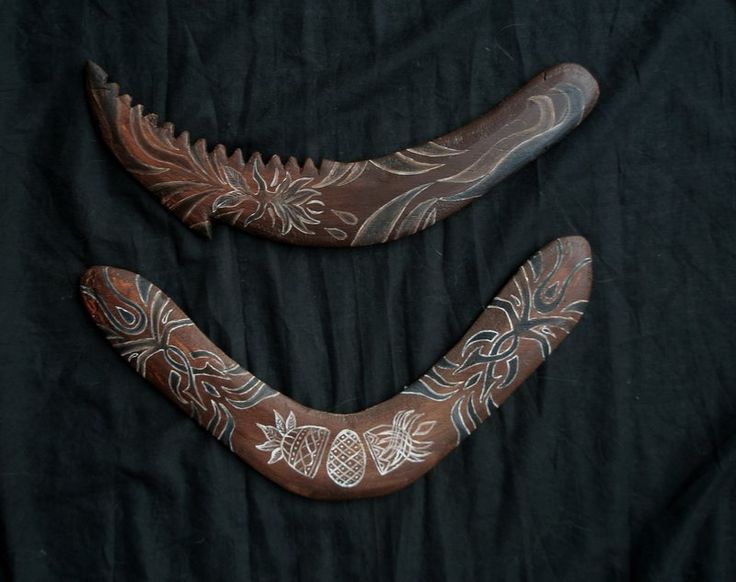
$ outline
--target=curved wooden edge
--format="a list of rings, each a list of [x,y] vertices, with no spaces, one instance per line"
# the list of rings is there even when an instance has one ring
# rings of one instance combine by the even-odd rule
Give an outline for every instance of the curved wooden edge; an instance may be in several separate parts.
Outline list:
[[[120,95],[119,85],[109,82],[106,72],[91,61],[87,67],[87,90],[92,110],[105,142],[128,171],[186,225],[205,236],[211,236],[213,219],[257,235],[287,243],[315,246],[360,246],[381,243],[414,234],[453,214],[564,137],[586,117],[598,99],[598,85],[590,73],[580,65],[565,63],[544,71],[495,108],[464,127],[429,142],[374,159],[349,162],[323,160],[318,168],[310,158],[301,166],[293,156],[284,163],[275,155],[266,163],[256,151],[246,162],[239,148],[229,155],[221,144],[210,150],[202,138],[191,144],[188,131],[176,135],[172,123],[160,123],[156,114],[145,114],[141,105],[133,106],[130,95]]]
[[[461,340],[427,373],[393,397],[373,407],[351,414],[335,414],[307,408],[265,384],[216,347],[162,291],[135,273],[109,267],[91,267],[81,279],[81,294],[87,312],[121,356],[170,400],[259,472],[288,490],[311,498],[330,499],[358,498],[388,494],[410,484],[434,466],[476,428],[542,363],[579,321],[589,297],[591,282],[591,257],[588,243],[581,237],[567,237],[550,243],[525,263],[478,318]]]

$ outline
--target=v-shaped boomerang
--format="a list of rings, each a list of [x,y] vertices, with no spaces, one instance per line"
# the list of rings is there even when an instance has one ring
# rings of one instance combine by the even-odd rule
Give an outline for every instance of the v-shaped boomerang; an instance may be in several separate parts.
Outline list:
[[[172,123],[159,124],[156,114],[144,115],[142,105],[132,106],[130,95],[119,95],[119,85],[107,82],[107,75],[98,65],[88,63],[87,88],[91,106],[105,141],[128,171],[189,227],[210,237],[213,219],[261,236],[288,243],[317,246],[359,246],[387,242],[422,230],[454,213],[544,151],[578,125],[592,109],[598,97],[598,84],[588,71],[577,64],[562,64],[548,69],[495,108],[464,127],[429,142],[374,159],[345,163],[323,159],[318,169],[310,158],[301,167],[292,156],[284,165],[276,155],[265,164],[258,152],[245,161],[239,148],[230,157],[221,144],[209,152],[204,139],[191,144],[187,131],[176,136]]]
[[[93,267],[85,273],[80,287],[86,309],[119,353],[146,379],[256,470],[285,488],[308,497],[330,499],[366,497],[387,494],[412,483],[449,453],[499,406],[560,343],[580,319],[588,299],[591,285],[591,259],[589,246],[583,237],[568,237],[550,243],[526,262],[454,347],[426,374],[391,399],[355,414],[336,414],[307,408],[268,386],[219,350],[163,292],[135,273],[109,267]]]

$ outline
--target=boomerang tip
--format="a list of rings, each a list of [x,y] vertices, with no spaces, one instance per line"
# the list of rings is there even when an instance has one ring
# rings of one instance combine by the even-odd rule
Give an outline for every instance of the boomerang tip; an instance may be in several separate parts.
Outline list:
[[[591,72],[587,68],[577,63],[567,62],[554,65],[540,74],[544,81],[553,83],[560,79],[564,79],[574,84],[583,94],[584,109],[582,115],[583,118],[587,116],[595,106],[600,95],[600,88],[598,82]]]
[[[103,267],[101,266],[94,266],[89,268],[84,272],[80,278],[80,287],[94,288],[96,279],[102,271]]]
[[[87,60],[85,70],[87,89],[106,141],[111,142],[110,131],[116,117],[118,100],[122,99],[128,107],[132,107],[130,95],[120,95],[120,90],[118,84],[109,81],[109,76],[105,70],[92,60]],[[211,239],[213,228],[209,215],[204,215],[200,213],[195,213],[190,218],[180,219],[188,227],[196,233],[206,239]],[[157,117],[152,113],[147,116],[154,125],[158,125]],[[170,129],[173,133],[173,124]]]
[[[86,75],[89,82],[94,85],[99,87],[105,85],[108,79],[108,75],[99,65],[89,59],[86,63]]]
[[[84,300],[89,292],[98,293],[106,287],[108,279],[124,285],[134,285],[137,280],[142,280],[143,278],[133,272],[118,268],[98,265],[90,267],[84,272],[80,278],[80,288]]]
[[[561,237],[551,242],[540,250],[540,254],[553,256],[554,248],[557,244],[561,244],[564,250],[565,262],[571,267],[580,265],[579,276],[576,280],[576,293],[580,300],[588,300],[592,289],[593,275],[592,261],[593,261],[591,246],[585,237],[578,235],[570,235],[572,236]]]
[[[574,255],[586,256],[590,256],[592,251],[589,243],[587,239],[580,235],[569,235],[571,236],[559,237],[557,240],[568,247],[571,251],[575,250]],[[553,242],[546,245],[548,247],[555,243]]]
[[[119,89],[118,85],[109,81],[109,77],[105,70],[93,61],[89,60],[86,62],[85,73],[87,89],[91,97],[97,100],[104,96],[104,101],[109,101],[108,106],[119,96]]]
[[[107,302],[106,295],[111,283],[120,291],[126,293],[145,287],[148,282],[137,274],[126,270],[108,266],[92,266],[85,271],[80,278],[80,285],[79,289],[82,301],[89,315],[98,326],[105,324],[106,319],[104,306]]]
[[[573,265],[580,263],[582,261],[588,261],[584,270],[587,274],[585,281],[587,282],[586,289],[581,289],[582,294],[588,294],[592,283],[592,249],[587,239],[580,235],[569,235],[571,236],[560,237],[544,246],[539,252],[542,254],[551,254],[557,244],[561,244],[564,248],[564,255],[568,264]]]
[[[94,288],[98,287],[103,284],[101,281],[106,277],[110,277],[123,282],[129,282],[133,283],[136,279],[142,279],[142,277],[133,272],[123,269],[109,266],[97,265],[88,268],[82,275],[80,279],[80,285],[85,287]]]

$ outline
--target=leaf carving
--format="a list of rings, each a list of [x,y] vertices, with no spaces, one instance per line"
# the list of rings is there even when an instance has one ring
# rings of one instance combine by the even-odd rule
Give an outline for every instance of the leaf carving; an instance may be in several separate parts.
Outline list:
[[[263,450],[271,450],[269,449],[273,447],[274,442],[276,446],[280,446],[279,444],[281,440],[281,435],[276,427],[274,427],[257,423],[257,425],[268,439],[266,443],[258,446],[263,447],[271,447],[260,449]]]
[[[435,157],[456,156],[467,152],[467,149],[457,149],[441,145],[434,141],[430,141],[423,145],[409,148],[406,151],[411,153],[428,157]]]
[[[293,411],[290,411],[286,421],[286,432],[291,431],[295,429],[296,427],[296,420],[295,415]]]
[[[268,465],[273,464],[279,461],[283,458],[283,451],[281,447],[274,449],[271,453],[271,455],[268,461]]]
[[[373,213],[369,218],[365,220],[355,237],[352,244],[357,245],[363,244],[363,240],[377,240],[381,242],[388,240],[395,226],[399,220],[402,214],[413,200],[432,184],[428,183],[416,187],[390,201]]]
[[[286,426],[283,418],[278,412],[274,411],[275,421],[275,427],[278,432],[283,435],[286,431]]]
[[[412,436],[425,436],[430,433],[436,424],[436,421],[422,421],[416,428],[412,433]]]
[[[416,160],[401,152],[398,152],[393,154],[372,160],[370,160],[370,163],[383,170],[392,174],[403,175],[411,175],[422,174],[442,167],[445,164],[439,163],[427,163]]]

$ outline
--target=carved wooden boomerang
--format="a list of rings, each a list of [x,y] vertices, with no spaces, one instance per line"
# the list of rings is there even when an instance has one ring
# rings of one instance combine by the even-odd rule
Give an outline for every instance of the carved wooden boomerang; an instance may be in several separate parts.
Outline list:
[[[188,131],[175,136],[172,123],[159,124],[156,114],[144,115],[142,105],[131,106],[131,96],[119,94],[119,85],[107,82],[107,75],[96,63],[87,64],[87,86],[90,103],[104,139],[126,169],[189,227],[209,237],[213,219],[264,237],[288,243],[317,246],[358,246],[387,242],[422,230],[454,213],[544,151],[578,125],[592,109],[598,97],[598,84],[588,71],[577,64],[562,64],[548,69],[494,109],[460,129],[429,142],[375,159],[344,163],[324,159],[318,169],[310,158],[301,167],[292,156],[285,164],[275,155],[265,165],[259,153],[254,153],[246,163],[239,148],[229,157],[221,144],[208,153],[206,142],[200,138],[191,146]]]
[[[81,284],[82,298],[89,313],[119,353],[144,377],[251,466],[286,489],[308,497],[328,499],[367,497],[391,493],[415,481],[450,452],[500,405],[558,345],[581,318],[591,287],[591,254],[586,240],[577,236],[555,240],[532,257],[494,299],[460,341],[431,370],[394,397],[356,414],[335,414],[307,408],[268,386],[219,350],[163,292],[137,274],[109,267],[93,267],[84,274]]]

